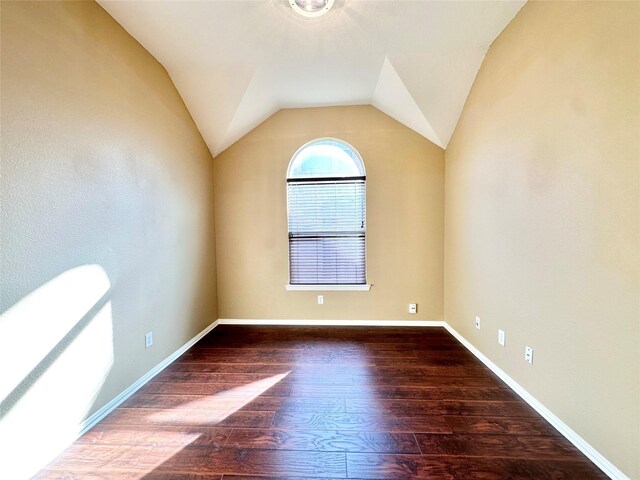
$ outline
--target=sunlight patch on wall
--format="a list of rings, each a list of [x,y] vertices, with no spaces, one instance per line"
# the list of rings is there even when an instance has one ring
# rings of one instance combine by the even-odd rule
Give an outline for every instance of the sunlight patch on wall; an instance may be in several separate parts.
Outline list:
[[[0,448],[3,458],[0,477],[18,479],[31,476],[61,452],[76,436],[113,364],[112,307],[107,297],[110,287],[110,281],[104,269],[97,265],[85,265],[66,271],[38,288],[0,316],[0,364],[3,368],[0,384]]]

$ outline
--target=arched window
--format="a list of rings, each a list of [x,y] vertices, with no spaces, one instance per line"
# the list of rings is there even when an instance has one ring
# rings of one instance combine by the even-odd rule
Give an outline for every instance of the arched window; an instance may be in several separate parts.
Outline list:
[[[287,184],[290,285],[366,285],[366,257],[365,253],[366,227],[366,175],[363,162],[357,151],[347,143],[336,139],[318,139],[303,145],[295,154],[290,162],[287,174]]]

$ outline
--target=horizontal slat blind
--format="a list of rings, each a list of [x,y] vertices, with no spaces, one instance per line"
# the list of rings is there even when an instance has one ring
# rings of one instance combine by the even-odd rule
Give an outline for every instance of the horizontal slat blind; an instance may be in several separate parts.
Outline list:
[[[366,230],[365,181],[360,179],[345,181],[310,181],[288,183],[290,284],[366,284],[365,234]]]

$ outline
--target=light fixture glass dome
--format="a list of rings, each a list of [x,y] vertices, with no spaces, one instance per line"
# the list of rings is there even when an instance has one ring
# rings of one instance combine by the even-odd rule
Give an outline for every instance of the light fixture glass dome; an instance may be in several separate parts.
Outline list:
[[[306,17],[319,17],[327,13],[331,8],[335,0],[289,0],[289,2],[294,11],[299,14]]]

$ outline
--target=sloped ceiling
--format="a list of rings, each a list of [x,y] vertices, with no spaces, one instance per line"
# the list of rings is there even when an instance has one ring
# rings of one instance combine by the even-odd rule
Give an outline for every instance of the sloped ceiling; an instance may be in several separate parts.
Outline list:
[[[490,45],[526,2],[519,1],[336,0],[331,11],[319,20],[304,19],[293,11],[286,0],[260,0],[162,1],[98,0],[101,5],[166,68],[183,98],[212,153],[216,155],[281,108],[371,104],[440,146],[446,148],[476,74]]]

